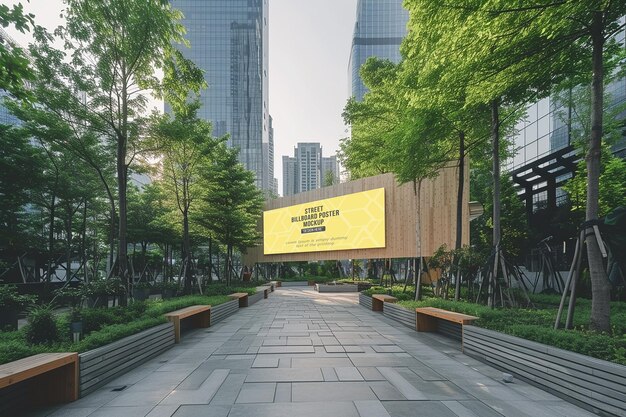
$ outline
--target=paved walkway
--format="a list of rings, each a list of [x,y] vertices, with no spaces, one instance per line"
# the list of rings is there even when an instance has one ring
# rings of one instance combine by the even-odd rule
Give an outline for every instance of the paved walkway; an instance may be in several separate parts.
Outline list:
[[[69,417],[144,417],[287,417],[406,417],[410,416],[469,417],[521,416],[528,417],[580,417],[593,415],[521,381],[510,384],[500,383],[501,373],[460,353],[446,339],[436,335],[417,333],[358,305],[356,294],[318,294],[308,288],[282,288],[272,293],[269,299],[263,300],[208,329],[197,330],[183,336],[182,343],[160,356],[119,378],[100,390],[62,408],[36,414]]]

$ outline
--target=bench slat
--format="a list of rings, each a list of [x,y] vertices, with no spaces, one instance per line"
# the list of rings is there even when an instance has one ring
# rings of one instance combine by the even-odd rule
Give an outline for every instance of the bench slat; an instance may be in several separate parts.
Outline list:
[[[73,363],[77,363],[78,357],[77,353],[44,353],[35,355],[2,365],[0,365],[0,388],[2,388],[58,368]]]
[[[435,317],[460,324],[469,324],[478,319],[478,317],[463,314],[440,309],[432,307],[424,307],[422,308],[416,308],[416,313]]]
[[[170,317],[177,317],[182,319],[191,316],[211,309],[211,305],[195,305],[197,306],[192,306],[170,312],[165,314],[165,317],[169,318]]]

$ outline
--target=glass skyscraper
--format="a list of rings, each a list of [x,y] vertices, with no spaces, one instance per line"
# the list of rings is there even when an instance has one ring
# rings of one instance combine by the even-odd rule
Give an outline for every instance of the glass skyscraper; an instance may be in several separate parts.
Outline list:
[[[200,94],[202,106],[199,111],[199,116],[212,122],[215,136],[229,135],[229,145],[240,149],[239,159],[247,169],[255,173],[257,187],[269,192],[274,185],[272,161],[273,145],[270,141],[270,122],[268,94],[268,0],[172,0],[172,6],[184,14],[183,22],[187,31],[186,37],[190,42],[191,48],[182,47],[181,52],[204,71],[208,88]],[[166,112],[170,111],[166,103]]]
[[[399,62],[401,58],[399,47],[406,33],[406,27],[409,15],[407,10],[403,9],[401,0],[358,0],[356,22],[354,30],[349,66],[349,77],[351,81],[351,95],[361,102],[366,89],[359,75],[359,69],[369,56],[374,56],[383,59],[388,59],[394,62]]]
[[[282,156],[283,172],[283,196],[288,196],[311,190],[317,189],[325,186],[325,178],[328,172],[333,173],[333,183],[339,183],[340,177],[339,166],[336,154],[325,158],[322,155],[322,145],[318,142],[303,142],[294,147],[294,157]]]

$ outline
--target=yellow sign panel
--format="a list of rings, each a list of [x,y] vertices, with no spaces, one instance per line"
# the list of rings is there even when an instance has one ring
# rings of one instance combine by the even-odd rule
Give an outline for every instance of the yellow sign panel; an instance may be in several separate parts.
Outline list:
[[[275,254],[360,249],[385,247],[385,188],[371,190],[263,212],[264,228],[264,255]]]

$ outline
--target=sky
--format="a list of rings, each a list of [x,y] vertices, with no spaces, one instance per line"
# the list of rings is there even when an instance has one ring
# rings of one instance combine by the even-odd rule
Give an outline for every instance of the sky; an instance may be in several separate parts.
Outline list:
[[[273,118],[275,151],[275,175],[278,180],[278,191],[282,196],[282,155],[292,155],[297,142],[321,142],[324,156],[330,156],[338,150],[339,140],[348,135],[341,114],[349,95],[348,63],[356,14],[356,0],[269,0],[269,109]],[[30,0],[29,4],[22,0],[26,11],[34,13],[36,23],[51,29],[62,23],[60,16],[63,6],[62,0]],[[24,45],[29,42],[30,36],[6,29],[14,39]],[[5,0],[4,3],[10,6],[21,0]]]

